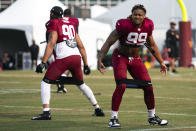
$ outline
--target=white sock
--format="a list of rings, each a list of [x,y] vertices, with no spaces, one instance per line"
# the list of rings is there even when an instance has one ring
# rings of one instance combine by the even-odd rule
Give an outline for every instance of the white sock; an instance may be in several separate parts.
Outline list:
[[[117,120],[118,118],[118,111],[115,111],[111,110],[111,119],[114,119],[114,116]]]
[[[51,84],[45,83],[47,82],[42,81],[41,84],[41,92],[42,104],[49,104],[50,102],[50,96]]]
[[[83,84],[79,86],[78,87],[88,99],[91,103],[92,105],[96,105],[97,103],[96,99],[91,89],[84,83],[85,84]]]
[[[43,108],[43,111],[50,111],[50,108]]]
[[[96,109],[100,108],[98,104],[94,105],[93,104],[94,109]]]
[[[67,77],[67,75],[63,73],[61,76]]]
[[[148,110],[148,117],[151,118],[155,116],[155,109],[152,109]]]

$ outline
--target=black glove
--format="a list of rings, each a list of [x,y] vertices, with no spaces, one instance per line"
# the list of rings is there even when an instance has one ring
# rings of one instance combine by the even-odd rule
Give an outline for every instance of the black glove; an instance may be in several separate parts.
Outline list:
[[[83,71],[85,75],[89,75],[91,71],[89,67],[88,66],[84,66],[84,70]]]
[[[37,65],[36,70],[35,72],[39,73],[43,73],[44,69],[46,69],[47,66],[46,63],[42,63],[44,62],[40,63],[41,64]]]

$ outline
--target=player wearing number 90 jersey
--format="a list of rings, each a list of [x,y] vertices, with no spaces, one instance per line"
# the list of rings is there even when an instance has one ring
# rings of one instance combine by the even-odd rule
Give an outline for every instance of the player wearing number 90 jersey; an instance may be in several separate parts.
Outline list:
[[[47,70],[45,75],[41,83],[41,93],[43,108],[43,114],[41,114],[37,116],[32,118],[32,120],[49,120],[51,119],[50,112],[50,93],[51,84],[57,81],[63,72],[64,73],[66,70],[70,70],[73,78],[74,82],[87,98],[95,109],[95,116],[104,116],[104,112],[101,110],[93,93],[91,89],[84,83],[83,79],[83,75],[81,65],[81,55],[84,65],[84,74],[88,75],[90,73],[90,69],[88,66],[88,64],[86,52],[82,42],[80,38],[76,32],[74,25],[74,23],[67,21],[63,19],[62,18],[63,11],[61,7],[56,6],[51,9],[50,14],[50,19],[51,19],[46,25],[47,30],[46,35],[48,37],[47,41],[47,45],[45,51],[44,56],[41,63],[37,66],[36,71],[38,73],[42,73],[48,59],[53,52],[54,51],[56,55],[56,58],[54,62],[52,62]]]
[[[77,48],[74,48],[77,46],[76,41],[76,34],[75,23],[66,19],[61,18],[59,19],[52,19],[46,23],[47,32],[45,33],[48,34],[52,31],[56,31],[58,35],[57,43],[54,47],[54,55],[56,59],[59,59],[67,57],[71,55],[80,55],[80,54]]]

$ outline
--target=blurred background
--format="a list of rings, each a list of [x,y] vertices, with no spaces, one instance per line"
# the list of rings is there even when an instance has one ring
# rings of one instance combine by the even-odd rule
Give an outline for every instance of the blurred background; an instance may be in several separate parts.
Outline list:
[[[39,64],[42,58],[45,49],[46,43],[40,44],[40,42],[45,41],[45,30],[46,32],[45,24],[49,19],[50,9],[54,6],[59,6],[65,9],[70,8],[74,16],[75,17],[79,18],[79,34],[87,52],[89,66],[93,69],[97,69],[97,58],[104,42],[111,31],[115,28],[115,24],[118,19],[125,18],[131,14],[132,7],[136,4],[143,4],[147,10],[146,16],[153,20],[155,28],[153,34],[155,40],[162,54],[164,54],[166,35],[167,30],[170,28],[170,22],[176,22],[176,28],[180,33],[180,40],[187,34],[189,34],[191,38],[189,42],[191,46],[191,56],[191,60],[186,67],[192,67],[196,66],[196,45],[195,47],[196,39],[196,15],[194,7],[196,4],[196,0],[185,0],[184,3],[187,8],[188,20],[191,24],[191,33],[184,30],[180,30],[180,22],[182,22],[182,12],[177,0],[133,0],[0,0],[0,70],[30,70],[36,68],[31,66],[33,62],[31,59],[31,47],[33,43],[39,47],[37,63]],[[141,50],[140,54],[147,67],[150,68],[158,67],[159,65],[152,56],[148,50],[144,46]],[[107,67],[111,67],[111,57],[112,51],[115,47],[113,45],[104,60],[104,62]],[[180,59],[175,64],[178,68]],[[178,45],[181,45],[180,41]]]

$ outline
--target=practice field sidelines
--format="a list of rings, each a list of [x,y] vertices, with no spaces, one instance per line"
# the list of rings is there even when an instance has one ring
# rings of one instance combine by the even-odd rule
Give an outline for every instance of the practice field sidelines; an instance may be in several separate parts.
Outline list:
[[[76,111],[76,110],[80,112],[92,112],[92,110],[87,110],[72,108],[51,108],[51,110],[55,110],[70,111]],[[27,106],[16,106],[4,105],[0,105],[0,107],[9,108],[19,108],[34,109],[42,109],[42,107]],[[157,113],[166,115],[175,116],[183,116],[192,117],[196,117],[196,115],[192,114],[186,114],[172,113],[163,113],[159,112]],[[146,114],[146,112],[138,111],[125,111],[122,110],[118,112],[134,113],[142,114]],[[104,110],[104,112],[110,112],[110,110]]]
[[[191,101],[195,102],[195,99],[186,98],[182,98],[181,96],[181,98],[173,97],[162,97],[156,96],[156,99],[163,99],[176,100],[184,100]],[[136,98],[144,98],[141,96],[133,96]]]

